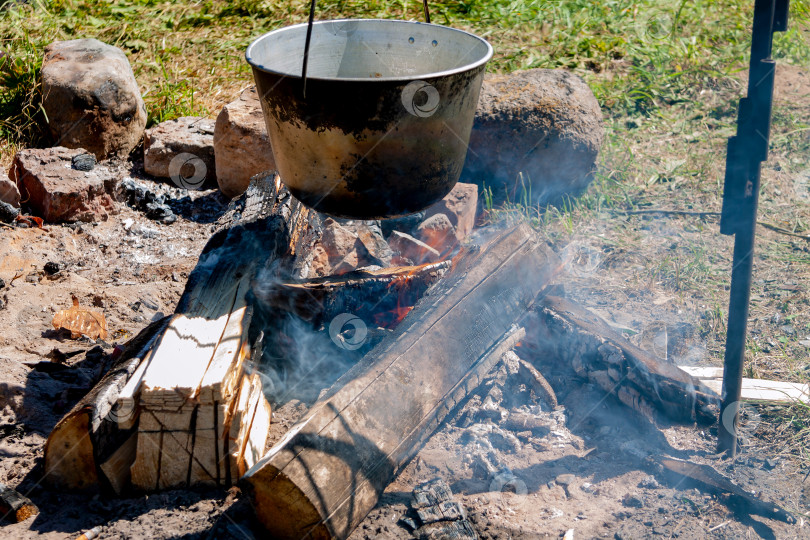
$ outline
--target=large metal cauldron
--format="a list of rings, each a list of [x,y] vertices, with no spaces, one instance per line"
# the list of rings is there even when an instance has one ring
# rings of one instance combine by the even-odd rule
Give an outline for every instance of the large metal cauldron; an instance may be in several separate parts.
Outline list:
[[[263,35],[250,45],[245,55],[253,70],[277,166],[283,182],[298,199],[319,211],[345,218],[372,219],[399,216],[423,209],[447,194],[458,180],[463,165],[486,62],[492,57],[492,48],[485,40],[466,32],[442,26],[395,20],[353,20],[317,21],[313,27],[305,94],[301,72],[307,24],[290,26]]]

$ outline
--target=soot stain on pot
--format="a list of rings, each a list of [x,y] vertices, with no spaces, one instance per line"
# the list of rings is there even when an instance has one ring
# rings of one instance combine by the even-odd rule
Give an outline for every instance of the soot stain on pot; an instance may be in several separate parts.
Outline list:
[[[351,156],[357,160],[353,167],[344,166],[343,177],[348,190],[356,194],[353,198],[359,207],[372,201],[378,204],[383,203],[398,214],[405,214],[418,211],[449,192],[454,185],[447,185],[446,178],[457,178],[462,168],[455,159],[447,159],[434,163],[426,164],[416,162],[408,171],[384,164],[369,161],[356,154]],[[390,178],[406,178],[406,182],[398,184],[394,189],[386,180]]]
[[[265,98],[269,113],[279,121],[306,128],[314,132],[324,132],[328,130],[338,130],[347,135],[365,138],[364,132],[373,131],[387,132],[405,113],[400,101],[401,89],[385,81],[376,81],[370,89],[367,82],[308,80],[307,85],[307,98],[303,99],[301,79],[283,78],[263,71],[254,74],[261,93]]]
[[[458,142],[458,135],[471,128],[484,66],[471,71],[435,78],[418,79],[436,89],[440,97],[438,107],[425,117],[415,114],[402,102],[403,90],[414,81],[367,80],[363,81],[308,80],[307,99],[303,99],[300,79],[253,70],[267,122],[283,133],[285,125],[327,137],[346,138],[346,143],[360,143],[368,152],[356,147],[335,164],[334,172],[323,174],[318,170],[316,178],[324,180],[323,186],[314,185],[304,190],[292,183],[287,184],[292,193],[308,206],[334,216],[358,219],[374,219],[404,215],[421,210],[447,194],[461,175],[467,146]],[[331,181],[337,182],[341,189],[330,189]],[[314,162],[311,170],[319,169]]]
[[[368,82],[310,79],[307,83],[307,98],[303,98],[303,85],[299,78],[283,77],[254,69],[254,77],[271,115],[281,122],[290,123],[317,132],[336,129],[359,138],[363,132],[374,131],[387,132],[395,128],[399,121],[412,116],[402,104],[402,91],[412,81],[394,81],[376,80],[372,85]],[[439,107],[433,115],[454,116],[470,105],[466,98],[477,98],[478,92],[474,91],[469,95],[471,86],[475,91],[477,79],[483,75],[484,66],[470,71],[438,78],[424,78],[425,82],[436,88],[440,96]]]

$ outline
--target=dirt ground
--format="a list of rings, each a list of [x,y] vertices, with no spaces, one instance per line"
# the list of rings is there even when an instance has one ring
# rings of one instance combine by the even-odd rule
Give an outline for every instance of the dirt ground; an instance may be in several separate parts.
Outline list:
[[[561,405],[555,410],[510,381],[491,381],[437,432],[385,492],[380,502],[350,538],[412,538],[407,522],[411,492],[417,484],[438,477],[446,479],[482,539],[558,538],[572,528],[575,538],[810,538],[806,515],[810,509],[804,440],[794,441],[782,414],[763,409],[761,424],[746,438],[744,450],[733,463],[715,456],[716,429],[651,424],[593,387],[553,369],[547,374]],[[0,407],[0,481],[29,496],[42,511],[35,519],[0,526],[0,537],[70,539],[93,527],[101,527],[101,538],[266,538],[252,518],[250,508],[238,490],[180,490],[122,498],[54,492],[42,484],[43,443],[54,425],[103,373],[114,345],[125,342],[154,318],[173,311],[189,273],[227,202],[216,192],[187,193],[164,184],[151,184],[152,188],[169,194],[179,219],[171,225],[159,224],[121,203],[118,214],[99,224],[47,225],[45,229],[0,228]],[[717,233],[717,218],[710,215],[628,215],[600,209],[568,235],[544,233],[558,250],[590,255],[574,257],[560,280],[570,295],[592,309],[644,347],[654,351],[660,325],[684,330],[663,348],[678,363],[718,365],[723,346],[716,333],[723,324],[730,263],[730,241]],[[790,379],[808,364],[807,348],[799,344],[809,334],[806,269],[810,254],[808,241],[760,228],[762,250],[756,263],[751,332],[758,345],[749,374]],[[745,489],[794,513],[798,522],[791,524],[736,513],[717,497],[685,484],[669,484],[657,476],[647,457],[667,455],[711,465]],[[781,223],[807,215],[810,191],[797,172],[809,157],[779,154],[764,171],[762,218]],[[103,311],[110,331],[107,343],[71,339],[50,326],[54,313],[70,306],[72,294],[84,305]],[[807,74],[799,71],[781,91],[782,104],[806,105]],[[536,426],[528,433],[503,420],[517,414],[532,416]],[[493,405],[501,420],[481,414],[484,400],[500,387],[501,400]],[[508,483],[481,465],[483,458],[512,474]],[[517,352],[528,361],[541,361],[527,345]],[[46,262],[58,263],[60,271],[52,276],[43,270]],[[51,359],[67,356],[64,365],[55,366]],[[717,192],[702,194],[716,203]]]

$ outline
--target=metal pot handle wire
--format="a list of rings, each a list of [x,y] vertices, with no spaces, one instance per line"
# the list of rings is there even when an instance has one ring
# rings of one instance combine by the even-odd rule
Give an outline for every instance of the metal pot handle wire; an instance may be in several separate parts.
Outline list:
[[[307,69],[308,65],[308,60],[310,48],[312,31],[316,6],[316,0],[311,0],[309,15],[308,20],[308,24],[305,41],[305,45],[302,70],[303,88],[303,97],[306,98]],[[431,24],[430,16],[428,8],[428,0],[423,0],[423,9],[426,23]]]
[[[306,98],[306,88],[307,78],[306,80],[309,53],[311,41],[311,37],[313,25],[316,6],[316,0],[311,0],[309,15],[308,20],[308,24],[305,41],[305,45],[302,70],[303,88],[303,97]]]

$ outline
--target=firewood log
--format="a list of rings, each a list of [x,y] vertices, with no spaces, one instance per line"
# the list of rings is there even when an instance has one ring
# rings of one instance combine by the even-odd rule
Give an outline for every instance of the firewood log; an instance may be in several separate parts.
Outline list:
[[[122,354],[114,365],[86,396],[81,400],[56,424],[45,444],[45,482],[53,488],[77,490],[99,488],[99,482],[107,482],[115,491],[121,484],[118,476],[106,478],[96,465],[105,461],[126,445],[133,434],[131,426],[119,427],[117,419],[131,416],[131,410],[122,410],[115,405],[121,390],[140,364],[142,359],[141,352],[152,342],[168,322],[168,317],[149,325],[127,343]]]
[[[23,521],[39,513],[39,508],[26,497],[15,490],[3,484],[0,484],[0,519],[4,519],[16,523]]]
[[[560,263],[556,255],[536,240],[536,234],[524,224],[500,235],[478,251],[470,251],[454,262],[454,266],[393,332],[352,368],[310,410],[243,478],[242,485],[249,494],[259,520],[274,538],[346,538],[378,500],[387,485],[449,413],[475,387],[496,362],[519,339],[507,334],[559,269]]]
[[[450,260],[417,266],[402,266],[369,271],[354,271],[342,275],[304,280],[290,280],[269,284],[263,288],[261,299],[267,306],[296,316],[311,323],[317,327],[341,313],[351,313],[364,320],[374,320],[381,327],[393,327],[402,319],[428,288],[442,277],[450,266]],[[368,302],[368,298],[374,298],[375,302]]]
[[[718,418],[719,397],[701,382],[676,366],[659,360],[622,337],[598,316],[568,298],[547,295],[524,322],[532,345],[545,353],[537,356],[566,361],[580,377],[590,381],[651,420],[658,419],[661,411],[671,421],[712,425]]]
[[[120,494],[132,481],[144,490],[200,483],[229,485],[250,456],[263,452],[250,447],[260,445],[261,424],[269,422],[268,404],[260,400],[253,377],[248,385],[242,384],[250,359],[249,332],[251,313],[246,296],[256,271],[271,260],[292,274],[298,261],[294,253],[304,253],[315,236],[309,210],[293,199],[274,173],[256,176],[244,197],[235,202],[217,224],[218,230],[208,241],[180,299],[174,315],[151,325],[130,342],[116,366],[59,422],[47,440],[45,453],[46,479],[51,485],[64,489],[109,488]],[[237,403],[252,410],[235,410]],[[248,422],[251,428],[243,430],[242,420]],[[240,400],[242,389],[250,395]],[[250,449],[248,457],[239,454]]]

